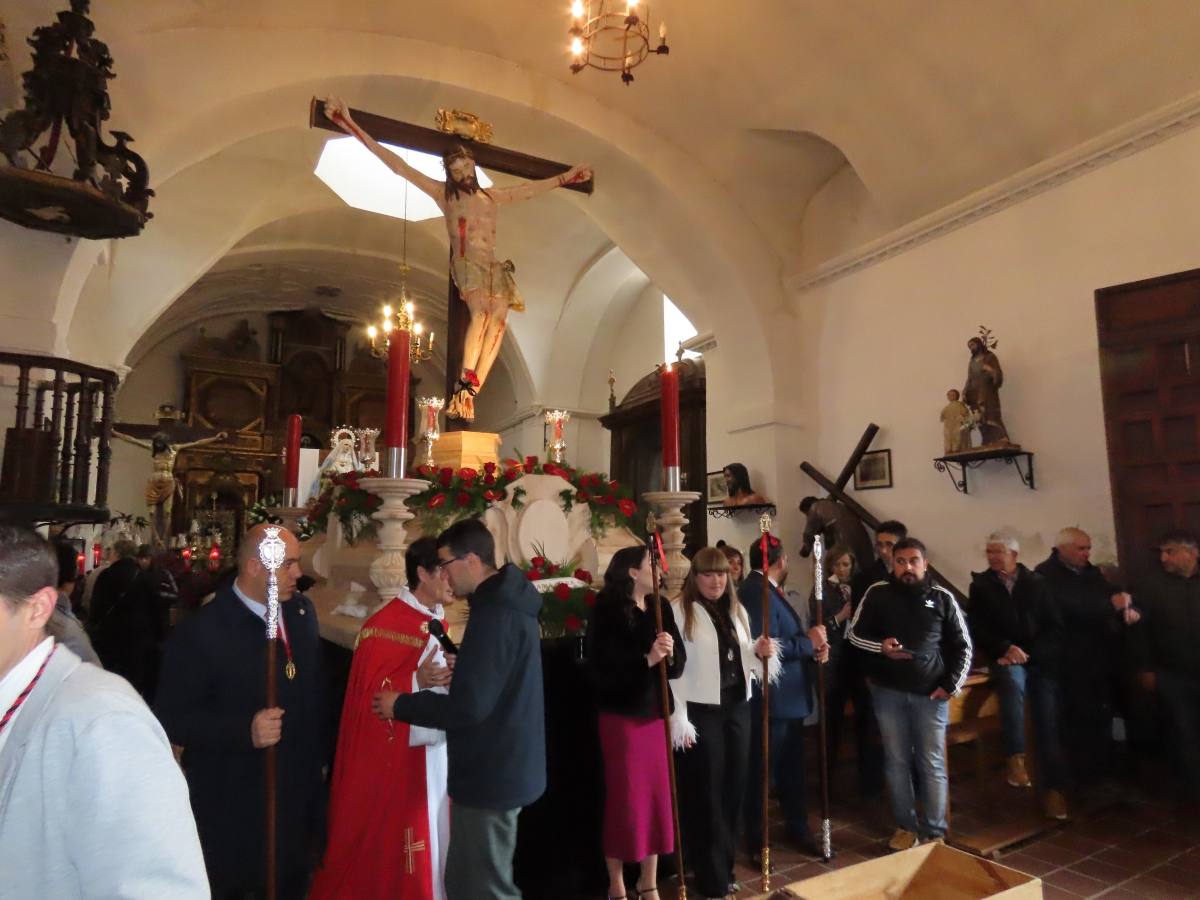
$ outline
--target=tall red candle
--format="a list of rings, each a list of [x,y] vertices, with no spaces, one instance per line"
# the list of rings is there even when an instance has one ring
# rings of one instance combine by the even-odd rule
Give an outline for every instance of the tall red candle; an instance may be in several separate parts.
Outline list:
[[[285,488],[297,489],[299,480],[299,457],[302,422],[302,417],[296,413],[289,416],[285,449]]]
[[[386,397],[386,414],[384,438],[384,445],[392,451],[387,454],[389,471],[383,474],[397,478],[404,477],[405,450],[407,445],[410,369],[410,331],[398,329],[390,332],[388,348],[388,379]]]
[[[679,414],[679,392],[678,371],[669,363],[660,368],[662,456],[664,471],[667,483],[665,487],[669,490],[678,490],[678,473],[680,461]],[[675,478],[670,478],[673,470]]]

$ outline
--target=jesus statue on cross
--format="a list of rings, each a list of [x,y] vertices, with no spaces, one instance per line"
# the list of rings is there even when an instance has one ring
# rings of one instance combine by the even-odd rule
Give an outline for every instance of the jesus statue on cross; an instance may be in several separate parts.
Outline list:
[[[486,379],[498,355],[506,327],[509,310],[523,311],[524,307],[513,276],[514,266],[510,260],[499,261],[495,257],[497,207],[529,199],[555,188],[589,181],[593,175],[589,166],[579,165],[555,177],[528,182],[511,188],[482,188],[477,181],[474,158],[460,145],[442,158],[447,177],[444,184],[412,168],[399,156],[387,150],[354,122],[345,103],[337,98],[327,99],[324,110],[329,119],[361,142],[391,170],[431,197],[443,212],[451,248],[451,276],[470,313],[459,379],[447,406],[447,416],[471,421],[474,417],[474,397]]]

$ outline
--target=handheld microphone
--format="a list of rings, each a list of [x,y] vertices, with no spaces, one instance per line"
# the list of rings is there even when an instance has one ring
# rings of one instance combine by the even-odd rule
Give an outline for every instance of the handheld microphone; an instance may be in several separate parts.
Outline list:
[[[429,621],[428,626],[428,631],[439,643],[445,652],[451,654],[458,654],[458,649],[456,645],[446,632],[440,620],[434,618]]]

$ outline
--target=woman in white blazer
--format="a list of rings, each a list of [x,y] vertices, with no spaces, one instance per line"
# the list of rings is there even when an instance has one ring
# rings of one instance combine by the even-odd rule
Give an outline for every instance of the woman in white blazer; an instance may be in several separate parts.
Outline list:
[[[761,678],[763,658],[768,660],[770,679],[777,679],[780,667],[772,641],[767,637],[751,638],[749,615],[736,597],[729,575],[729,561],[721,550],[709,546],[697,551],[680,596],[672,605],[675,621],[679,625],[688,661],[681,677],[672,683],[676,707],[671,718],[671,730],[677,753],[680,804],[685,846],[696,878],[696,888],[703,897],[722,898],[737,890],[732,873],[749,755],[751,678]]]

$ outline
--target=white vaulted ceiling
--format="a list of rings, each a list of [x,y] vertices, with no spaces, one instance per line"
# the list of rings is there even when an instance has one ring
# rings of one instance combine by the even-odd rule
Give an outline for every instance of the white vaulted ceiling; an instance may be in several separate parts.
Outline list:
[[[554,339],[573,290],[614,245],[694,318],[751,331],[767,347],[766,366],[787,349],[775,344],[765,321],[787,303],[781,282],[1200,91],[1200,5],[1190,0],[887,0],[764,0],[754,3],[657,0],[651,14],[668,22],[672,53],[641,66],[631,87],[595,70],[571,76],[566,57],[567,0],[401,2],[286,0],[111,0],[94,4],[93,19],[116,59],[112,125],[132,133],[153,174],[155,217],[143,236],[108,251],[84,244],[64,279],[56,316],[69,325],[71,349],[100,363],[132,361],[154,335],[238,301],[230,283],[327,283],[341,286],[348,305],[369,314],[399,255],[399,221],[348,209],[311,174],[326,135],[306,128],[308,97],[333,91],[358,108],[429,125],[437,107],[466,108],[494,124],[496,143],[546,157],[594,163],[598,188],[590,199],[558,192],[502,213],[499,252],[514,259],[530,311],[513,324],[534,385],[545,383],[549,354],[534,360],[528,348]],[[446,238],[436,221],[409,227],[409,256],[422,286],[434,297],[445,270]],[[66,0],[0,0],[16,73],[28,66],[20,40],[36,25],[48,22]],[[279,287],[278,303],[303,305],[299,288],[291,298]]]

